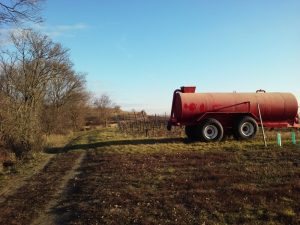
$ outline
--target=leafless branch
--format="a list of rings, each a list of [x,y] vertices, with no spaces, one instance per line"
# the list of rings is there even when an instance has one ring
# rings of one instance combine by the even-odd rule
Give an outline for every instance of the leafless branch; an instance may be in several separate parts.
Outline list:
[[[4,1],[0,1],[0,25],[3,24],[18,24],[23,22],[26,21],[36,22],[37,23],[42,22],[42,18],[40,16],[41,5],[43,1],[44,0],[8,0]]]

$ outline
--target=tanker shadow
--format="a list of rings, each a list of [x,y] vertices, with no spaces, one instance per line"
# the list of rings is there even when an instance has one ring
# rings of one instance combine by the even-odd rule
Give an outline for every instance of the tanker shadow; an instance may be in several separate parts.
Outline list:
[[[85,144],[81,144],[73,145],[69,143],[65,147],[61,147],[49,148],[45,149],[45,152],[49,154],[54,154],[65,153],[70,151],[81,150],[88,150],[102,147],[106,147],[120,145],[152,145],[159,144],[180,143],[185,143],[187,144],[192,142],[186,138],[165,138],[163,139],[146,139],[126,140],[117,140],[98,142]]]

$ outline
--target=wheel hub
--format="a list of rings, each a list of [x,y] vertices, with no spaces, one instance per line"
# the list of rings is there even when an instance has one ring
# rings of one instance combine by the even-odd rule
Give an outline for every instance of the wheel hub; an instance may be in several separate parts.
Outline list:
[[[255,133],[255,129],[253,124],[249,122],[246,122],[242,124],[241,128],[241,132],[243,135],[248,137],[254,134]]]
[[[217,137],[219,132],[218,131],[217,127],[213,125],[209,125],[207,126],[206,126],[203,133],[204,133],[205,138],[207,138],[209,140],[213,140]]]

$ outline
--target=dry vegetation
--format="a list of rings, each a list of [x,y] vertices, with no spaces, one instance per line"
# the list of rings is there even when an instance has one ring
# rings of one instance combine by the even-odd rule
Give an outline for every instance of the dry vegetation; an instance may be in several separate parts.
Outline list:
[[[59,44],[54,42],[48,37],[39,33],[29,30],[11,34],[12,45],[8,48],[1,51],[0,58],[0,102],[1,106],[0,111],[0,141],[2,141],[3,146],[10,150],[19,158],[26,157],[33,151],[38,151],[42,149],[44,145],[43,135],[46,134],[60,133],[81,127],[83,122],[82,109],[85,107],[87,96],[85,89],[85,80],[83,74],[74,71],[72,63],[69,58],[68,51]]]
[[[53,200],[53,194],[56,190],[63,175],[68,172],[74,163],[74,158],[81,154],[85,156],[73,178],[69,180],[65,189],[49,212],[53,219],[50,223],[65,224],[300,224],[300,146],[295,146],[286,142],[282,148],[277,147],[274,141],[269,141],[269,147],[265,149],[262,141],[258,139],[248,142],[239,142],[232,140],[220,143],[188,143],[184,138],[176,136],[155,138],[147,137],[134,137],[129,134],[121,133],[115,129],[109,128],[84,133],[64,148],[49,148],[48,153],[57,154],[41,172],[29,180],[27,184],[0,204],[0,217],[2,223],[11,224],[27,224],[44,215],[45,202]],[[26,202],[30,196],[30,208]],[[268,133],[269,137],[273,137],[275,133]],[[287,133],[283,135],[287,138],[291,135]]]

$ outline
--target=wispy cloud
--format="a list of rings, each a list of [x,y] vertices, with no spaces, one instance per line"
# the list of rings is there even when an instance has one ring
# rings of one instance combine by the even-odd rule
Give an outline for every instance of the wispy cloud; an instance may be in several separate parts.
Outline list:
[[[34,26],[34,29],[38,30],[45,33],[52,38],[62,36],[68,37],[72,37],[76,36],[76,32],[79,31],[81,31],[89,28],[89,26],[87,24],[83,23],[75,23],[77,24],[64,25],[66,24],[56,25],[44,25],[38,24]]]
[[[61,37],[61,36],[68,37],[75,37],[78,31],[80,31],[90,28],[88,27],[91,27],[84,23],[77,23],[73,24],[62,24],[58,25],[40,24],[27,24],[20,28],[21,27],[8,27],[0,28],[0,46],[8,45],[11,43],[9,39],[10,34],[19,32],[22,29],[31,29],[42,32],[52,38]]]

